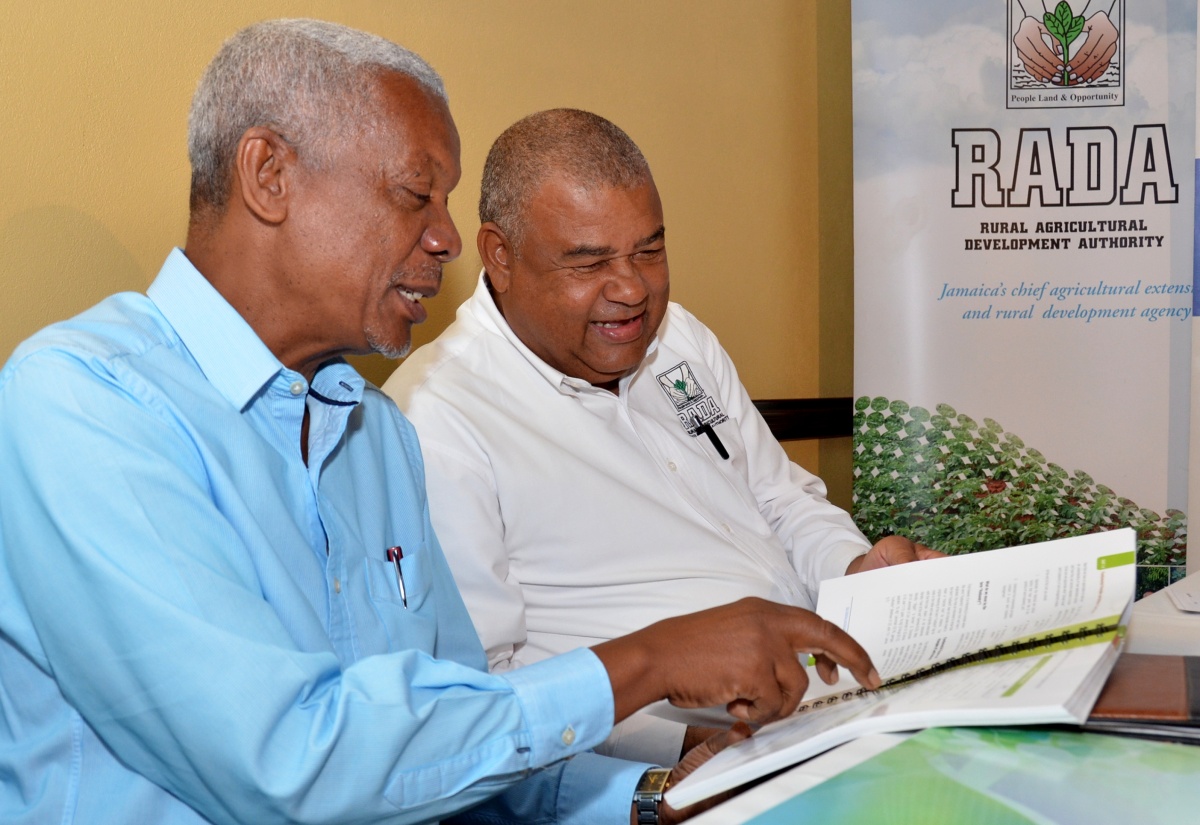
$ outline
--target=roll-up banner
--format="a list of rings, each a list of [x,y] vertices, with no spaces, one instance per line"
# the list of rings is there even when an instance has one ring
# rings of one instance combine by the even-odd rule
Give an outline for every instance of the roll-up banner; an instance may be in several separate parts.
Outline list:
[[[969,552],[1125,526],[1138,531],[1141,595],[1184,575],[1188,492],[1196,124],[1196,0],[926,0],[920,3],[853,0],[855,223],[855,517],[869,537],[901,533],[949,553]]]

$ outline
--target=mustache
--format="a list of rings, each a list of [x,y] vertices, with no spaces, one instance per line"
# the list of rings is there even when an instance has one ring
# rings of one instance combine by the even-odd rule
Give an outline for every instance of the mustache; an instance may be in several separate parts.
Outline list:
[[[427,297],[431,297],[439,292],[442,284],[443,276],[443,267],[441,263],[436,261],[423,264],[417,267],[399,270],[390,279],[390,287],[401,287],[420,292]]]

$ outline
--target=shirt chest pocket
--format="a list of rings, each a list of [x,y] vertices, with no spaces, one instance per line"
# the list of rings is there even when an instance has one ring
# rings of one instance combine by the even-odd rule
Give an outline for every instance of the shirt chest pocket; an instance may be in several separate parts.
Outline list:
[[[384,557],[365,559],[364,571],[371,615],[364,618],[386,636],[386,650],[393,651],[415,648],[431,650],[436,639],[436,626],[433,604],[428,600],[430,587],[427,554],[423,544],[404,552],[402,557],[394,562]]]

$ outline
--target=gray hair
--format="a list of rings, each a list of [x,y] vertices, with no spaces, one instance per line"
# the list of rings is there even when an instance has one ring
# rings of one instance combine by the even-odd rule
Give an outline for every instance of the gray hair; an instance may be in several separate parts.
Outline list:
[[[494,142],[486,160],[482,179],[479,212],[480,222],[494,222],[505,234],[515,251],[519,249],[526,227],[525,207],[542,183],[553,174],[559,174],[586,188],[608,187],[633,188],[651,180],[649,165],[635,143],[617,125],[598,115],[577,109],[562,108],[543,111],[527,116],[506,129]]]
[[[379,110],[373,87],[381,72],[394,71],[411,77],[433,96],[447,100],[443,82],[434,69],[416,54],[381,37],[325,21],[294,19],[264,21],[244,28],[226,41],[205,70],[194,96],[189,117],[188,148],[192,169],[191,202],[193,217],[204,209],[222,213],[229,197],[236,146],[247,129],[256,126],[271,128],[300,152],[311,169],[327,166],[335,140],[370,127]]]

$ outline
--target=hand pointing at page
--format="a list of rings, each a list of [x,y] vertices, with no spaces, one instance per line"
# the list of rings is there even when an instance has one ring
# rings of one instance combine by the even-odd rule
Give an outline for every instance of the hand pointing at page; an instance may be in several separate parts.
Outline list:
[[[809,682],[797,654],[814,653],[821,677],[831,683],[838,665],[845,666],[864,687],[875,688],[880,680],[868,655],[850,636],[812,612],[750,597],[721,607],[660,621],[632,634],[596,645],[592,649],[607,668],[613,688],[616,722],[651,702],[666,699],[678,707],[699,708],[725,704],[731,715],[752,723],[762,723],[793,713]]]

